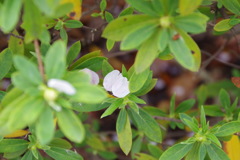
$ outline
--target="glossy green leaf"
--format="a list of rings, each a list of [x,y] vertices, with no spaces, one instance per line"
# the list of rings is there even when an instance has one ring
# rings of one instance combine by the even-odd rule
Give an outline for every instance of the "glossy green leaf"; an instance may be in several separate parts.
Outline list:
[[[17,24],[19,20],[21,8],[22,6],[22,0],[15,1],[9,0],[6,1],[5,0],[1,7],[0,25],[2,30],[4,33],[8,33],[14,29],[14,28]]]
[[[0,141],[0,152],[2,153],[7,152],[12,153],[10,152],[15,152],[23,149],[27,149],[29,142],[25,140],[21,139],[4,139]]]
[[[49,146],[53,147],[57,147],[65,149],[71,149],[72,147],[71,143],[64,139],[58,138],[54,138],[49,144]]]
[[[198,71],[199,67],[200,69],[201,59],[201,53],[200,49],[196,43],[186,32],[179,30],[179,32],[185,42],[185,43],[189,49],[190,49],[194,59],[194,66],[193,71]]]
[[[162,136],[160,128],[157,122],[153,119],[151,115],[148,114],[148,113],[141,109],[139,109],[139,114],[134,111],[134,110],[130,108],[128,111],[132,114],[134,119],[136,122],[139,129],[143,131],[146,135],[147,137],[156,142],[161,142],[162,140]]]
[[[9,49],[11,50],[13,55],[24,55],[24,44],[22,39],[14,37],[15,36],[10,36],[10,39],[8,45]],[[14,31],[13,34],[17,35],[17,36],[19,35],[17,31]]]
[[[185,32],[194,33],[201,33],[207,30],[206,29],[207,22],[209,18],[205,15],[201,13],[191,13],[191,14],[184,16],[178,16],[174,19],[174,23],[176,27],[181,29],[185,31]]]
[[[215,25],[214,28],[215,31],[222,32],[230,30],[230,29],[234,26],[229,24],[230,20],[231,19],[225,19],[223,20],[222,20]]]
[[[58,124],[61,130],[68,139],[74,142],[79,143],[83,141],[85,136],[85,130],[82,123],[78,117],[76,116],[74,112],[68,109],[62,108],[62,111],[56,113],[58,120]]]
[[[148,40],[144,42],[139,49],[139,50],[136,57],[134,65],[136,73],[140,73],[144,71],[149,68],[152,63],[153,62],[156,57],[157,59],[158,53],[159,55],[158,40],[159,32],[157,33],[152,35]]]
[[[110,23],[113,19],[114,21],[114,18],[112,14],[110,12],[106,11],[105,12],[105,18],[108,23]]]
[[[84,63],[83,62],[95,57],[99,57],[100,55],[100,51],[98,50],[99,51],[94,51],[87,54],[78,59],[77,61],[72,64],[74,65],[71,65],[70,70],[71,70],[78,67],[80,65],[82,64],[80,63]]]
[[[190,100],[186,100],[180,103],[176,109],[175,111],[176,113],[180,113],[185,112],[189,110],[194,106],[195,102],[195,100],[193,99],[188,99]]]
[[[38,85],[42,83],[42,79],[40,74],[38,70],[36,65],[30,61],[25,58],[26,57],[19,56],[15,56],[14,59],[14,64],[16,68],[17,69],[18,69],[22,76],[27,79],[31,82],[36,85]]]
[[[32,153],[29,149],[29,151],[25,153],[23,157],[22,156],[21,160],[34,160],[34,158]]]
[[[226,123],[224,124],[220,127],[215,135],[218,137],[222,137],[231,135],[235,133],[240,132],[240,122],[238,121],[231,121],[233,122]]]
[[[53,138],[54,136],[55,126],[54,121],[54,117],[53,112],[48,106],[42,113],[39,118],[36,124],[36,134],[39,141],[42,145],[48,144]]]
[[[219,0],[224,6],[225,7],[230,11],[233,13],[238,14],[236,15],[240,15],[240,2],[237,0],[230,0],[232,1],[224,0]]]
[[[136,72],[133,73],[129,80],[129,88],[131,93],[137,92],[138,91],[143,87],[146,82],[148,78],[149,73],[150,75],[150,70],[148,69],[142,72],[137,74]]]
[[[127,113],[125,109],[121,109],[121,110],[118,117],[116,125],[116,129],[118,137],[119,143],[120,146],[123,151],[127,156],[130,151],[132,146],[132,133],[130,121]]]
[[[158,14],[155,10],[153,6],[151,1],[139,0],[135,1],[137,0],[127,0],[128,3],[137,10],[143,13],[148,14],[154,16],[158,16]]]
[[[43,27],[42,21],[43,19],[42,15],[38,8],[35,5],[32,0],[25,0],[24,3],[24,7],[23,22],[22,26],[25,30],[26,32],[25,39],[24,39],[26,43],[28,43],[37,38],[41,35]]]
[[[230,95],[225,91],[227,90],[221,89],[219,95],[220,100],[222,105],[225,109],[231,106]]]
[[[194,3],[190,0],[180,0],[179,3],[179,8],[180,14],[185,15],[192,13],[193,11],[197,9],[200,4],[201,6],[202,0],[198,0],[194,1]]]
[[[178,62],[184,67],[190,70],[195,71],[195,66],[196,66],[193,55],[192,54],[190,50],[186,44],[183,38],[180,37],[180,38],[176,40],[172,39],[169,42],[169,46],[172,53]],[[174,36],[173,33],[172,36]]]
[[[211,145],[206,145],[207,152],[211,160],[230,160],[226,153],[220,148],[214,144],[209,144]]]
[[[115,41],[111,40],[112,39],[107,39],[106,44],[107,50],[109,51],[114,47]]]
[[[179,114],[180,118],[184,124],[188,126],[190,129],[196,133],[198,132],[199,128],[198,126],[191,117],[186,114],[182,113]]]
[[[78,102],[81,102],[89,104],[95,104],[102,103],[104,99],[108,98],[107,97],[107,94],[103,89],[98,86],[87,84],[82,84],[74,87],[77,89],[77,93],[75,95],[71,96],[71,100],[72,99]]]
[[[102,74],[104,77],[109,73],[115,69],[109,64],[110,63],[106,60],[104,60],[102,64]]]
[[[151,155],[155,156],[154,157],[159,159],[161,155],[163,152],[157,145],[148,144],[147,146],[149,151],[151,154]]]
[[[123,105],[123,99],[119,99],[121,98],[117,99],[109,106],[107,110],[105,110],[105,111],[101,116],[101,118],[103,118],[110,115],[118,108]]]
[[[105,0],[101,0],[100,5],[100,10],[103,11],[106,9],[107,5],[107,1]]]
[[[71,150],[69,150],[61,148],[55,147],[53,147],[49,150],[45,150],[45,151],[48,155],[54,159],[61,160],[83,160],[82,156],[78,154],[78,153]]]
[[[65,72],[66,62],[65,63],[66,59],[65,57],[66,55],[66,46],[63,41],[56,41],[50,48],[48,51],[44,61],[45,63],[45,71],[48,79],[55,78],[62,78]]]
[[[135,159],[138,160],[158,160],[154,157],[153,157],[150,155],[143,153],[136,153],[135,155]]]
[[[179,143],[181,144],[177,144],[167,149],[161,156],[159,160],[180,160],[192,149],[193,145],[193,143],[189,144],[183,144]]]
[[[68,20],[64,22],[65,27],[70,28],[81,28],[83,25],[80,21],[76,20]]]
[[[157,32],[158,28],[157,29],[158,24],[154,22],[153,23],[149,23],[148,25],[138,27],[137,26],[135,30],[131,32],[127,35],[126,35],[122,41],[121,46],[120,44],[120,49],[123,50],[128,50],[137,48],[148,39],[155,33]]]
[[[120,41],[121,40],[130,33],[134,31],[140,27],[140,28],[150,25],[148,24],[158,23],[158,19],[155,18],[147,15],[128,15],[126,16],[120,17],[110,22],[104,30],[102,36],[102,37],[116,41]]]
[[[80,53],[81,47],[81,43],[82,42],[78,41],[74,43],[69,49],[67,56],[67,64],[70,65],[73,61],[73,60],[77,58],[78,54]]]
[[[132,7],[127,7],[129,8],[126,8],[120,12],[119,17],[133,14],[134,10]]]
[[[220,147],[222,147],[222,146],[218,138],[213,134],[207,134],[206,137],[216,145]]]
[[[7,49],[3,50],[0,54],[0,80],[8,73],[12,66],[12,53],[10,49]]]

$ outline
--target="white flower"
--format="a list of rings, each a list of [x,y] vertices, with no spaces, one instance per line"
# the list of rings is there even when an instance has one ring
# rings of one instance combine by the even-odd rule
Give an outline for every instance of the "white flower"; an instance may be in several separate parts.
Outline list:
[[[99,77],[97,73],[87,68],[83,68],[85,69],[80,70],[86,73],[90,76],[91,82],[91,84],[97,85],[99,82]]]
[[[130,93],[129,88],[129,82],[126,77],[123,77],[121,73],[117,70],[113,70],[112,72],[108,73],[105,77],[103,81],[103,85],[104,87],[107,91],[111,91],[115,97],[122,98],[124,97]]]
[[[57,79],[50,79],[47,83],[48,87],[55,89],[60,92],[70,95],[74,95],[76,93],[76,89],[68,82],[63,80]]]

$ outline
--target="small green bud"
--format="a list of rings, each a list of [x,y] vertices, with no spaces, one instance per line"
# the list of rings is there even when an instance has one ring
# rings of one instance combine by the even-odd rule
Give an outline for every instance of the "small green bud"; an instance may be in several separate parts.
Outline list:
[[[55,90],[50,88],[46,88],[48,89],[45,89],[44,94],[44,99],[48,101],[55,101],[58,96],[58,92]]]
[[[160,25],[164,28],[168,28],[171,24],[171,22],[170,17],[166,16],[161,18],[160,19]]]

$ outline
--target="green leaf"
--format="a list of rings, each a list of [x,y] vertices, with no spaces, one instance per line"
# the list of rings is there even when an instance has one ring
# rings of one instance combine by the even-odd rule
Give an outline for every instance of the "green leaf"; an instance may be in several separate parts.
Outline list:
[[[192,13],[188,15],[184,16],[178,16],[174,19],[174,23],[176,27],[181,29],[185,31],[185,32],[194,33],[201,33],[206,31],[206,28],[207,22],[209,18],[205,15],[199,12],[200,13]]]
[[[0,103],[4,97],[6,93],[7,92],[1,91],[0,92]],[[0,108],[1,108],[1,107],[0,106]]]
[[[68,20],[64,22],[65,27],[70,28],[81,28],[83,25],[80,21],[76,20]]]
[[[201,126],[204,132],[208,130],[206,119],[205,111],[204,110],[203,106],[201,106],[201,110],[200,117]]]
[[[69,150],[61,148],[55,147],[53,147],[49,150],[45,150],[45,151],[48,155],[54,159],[61,160],[83,160],[83,157],[81,156],[76,152]]]
[[[215,144],[220,147],[222,147],[222,146],[218,138],[213,134],[208,134],[205,136]]]
[[[109,73],[115,69],[109,64],[110,63],[106,60],[104,60],[102,64],[102,74],[104,77]]]
[[[82,42],[78,41],[74,43],[69,49],[67,56],[67,64],[70,65],[73,61],[73,60],[77,58],[78,54],[80,53],[81,47],[81,43]]]
[[[229,95],[226,91],[227,90],[221,89],[219,95],[220,100],[223,107],[226,109],[231,106],[230,96]]]
[[[28,60],[24,57],[20,56],[15,56],[14,59],[14,64],[16,68],[17,69],[18,69],[22,76],[31,82],[36,85],[38,85],[42,83],[42,79],[40,74],[35,64]]]
[[[238,14],[236,15],[240,15],[240,2],[237,0],[233,0],[229,1],[225,0],[219,0],[224,6],[225,7],[230,11],[233,13]]]
[[[52,1],[46,0],[40,0],[42,1],[37,0],[33,0],[35,5],[45,14],[48,16],[53,16],[54,11],[56,7],[56,6],[60,5],[58,4],[59,2],[59,0],[50,0]]]
[[[35,122],[38,118],[40,114],[41,114],[45,107],[45,103],[42,99],[34,97],[28,98],[26,98],[18,103],[17,108],[15,105],[15,108],[8,116],[7,124],[6,124],[8,128],[10,133],[17,130],[18,129],[22,129],[28,125],[30,125]],[[9,107],[11,107],[12,103],[11,102],[10,106],[6,106],[6,110]]]
[[[230,29],[234,26],[229,24],[230,20],[231,19],[225,19],[223,20],[222,20],[215,25],[214,28],[215,31],[222,32],[230,30]]]
[[[215,135],[218,137],[223,137],[231,135],[235,133],[240,132],[240,122],[238,121],[231,121],[233,122],[226,123],[224,124],[220,127]]]
[[[59,41],[61,40],[57,41],[52,45],[48,51],[44,61],[45,63],[45,71],[48,79],[55,78],[62,78],[65,72],[66,62],[65,63],[66,59],[65,57],[66,55],[66,46],[63,41]]]
[[[89,53],[85,55],[80,58],[75,62],[74,62],[72,66],[71,64],[70,70],[71,70],[78,67],[80,65],[82,64],[80,63],[84,63],[83,62],[95,57],[99,57],[100,55],[100,51],[96,51]]]
[[[55,126],[54,122],[54,118],[53,111],[48,107],[47,107],[40,116],[36,124],[36,134],[39,141],[42,145],[48,144],[53,138],[54,136]]]
[[[63,28],[61,28],[60,31],[60,36],[63,41],[67,44],[68,40],[68,35],[65,29]]]
[[[57,147],[65,149],[71,149],[72,147],[71,142],[70,144],[67,140],[59,138],[54,138],[49,144],[49,146],[53,147]]]
[[[100,9],[102,12],[106,9],[107,5],[107,1],[105,0],[101,0],[100,5]]]
[[[182,113],[179,114],[180,118],[184,124],[188,126],[190,129],[196,133],[199,131],[199,127],[198,126],[191,117],[186,114]]]
[[[126,8],[120,12],[119,17],[133,14],[134,10],[132,7],[127,7],[129,8]]]
[[[147,154],[143,153],[136,153],[135,155],[135,159],[138,160],[157,160],[157,159]]]
[[[73,3],[71,3],[67,2],[69,3],[64,3],[56,7],[54,15],[55,18],[56,16],[56,18],[64,16],[70,12],[72,11],[70,10],[72,10],[74,6],[73,7]]]
[[[132,146],[131,155],[132,158],[135,158],[135,154],[140,152],[142,145],[143,137],[142,136],[138,136],[133,142]]]
[[[194,71],[195,69],[195,63],[194,58],[190,50],[186,44],[183,38],[180,37],[180,38],[176,40],[172,39],[169,42],[169,46],[172,53],[178,62],[184,67],[190,70]],[[176,36],[172,34],[172,37]]]
[[[71,96],[71,99],[77,101],[77,102],[81,102],[89,104],[95,104],[102,103],[104,99],[108,98],[107,97],[107,94],[104,89],[103,89],[100,87],[95,85],[85,84],[81,84],[74,87],[77,89],[77,93],[75,95]]]
[[[103,118],[110,115],[118,108],[123,105],[123,102],[124,100],[120,98],[118,99],[117,99],[109,106],[107,110],[105,110],[105,111],[101,116],[101,118]]]
[[[25,140],[21,139],[4,139],[0,141],[0,153],[8,152],[9,153],[20,151],[20,150],[27,149],[27,148],[29,144],[29,142]]]
[[[157,18],[146,15],[129,15],[121,17],[120,17],[110,22],[104,30],[102,36],[102,37],[116,41],[120,41],[121,40],[130,33],[141,27],[141,28],[150,25],[148,24],[158,23],[158,19],[155,19]],[[135,27],[138,26],[140,27]]]
[[[81,112],[89,112],[98,111],[106,108],[109,107],[109,103],[95,104],[88,104],[79,103],[75,104],[72,106],[74,110]]]
[[[22,27],[26,32],[25,38],[25,42],[28,43],[35,39],[37,39],[41,34],[43,27],[42,19],[43,21],[42,15],[38,8],[35,5],[32,0],[25,0],[24,3],[24,7],[23,22]]]
[[[9,72],[12,66],[12,53],[10,49],[7,49],[3,50],[0,54],[0,80]]]
[[[170,39],[170,35],[169,34],[168,29],[164,28],[160,31],[159,30],[160,34],[159,32],[159,37],[158,38],[160,39],[157,40],[159,49],[160,51],[164,51],[167,46]]]
[[[44,29],[39,37],[39,38],[41,42],[41,48],[45,43],[45,45],[49,45],[51,40],[51,36],[48,30],[46,29]],[[41,55],[46,55],[44,54],[43,54]]]
[[[26,152],[27,148],[24,148],[24,149],[14,152],[8,153],[10,152],[5,152],[3,156],[4,158],[8,159],[12,159],[20,157],[22,154]]]
[[[143,43],[139,49],[139,50],[136,57],[134,65],[136,73],[140,73],[144,71],[149,68],[152,63],[157,56],[158,56],[159,52],[158,43],[160,42],[156,41],[160,38],[158,38],[160,31],[158,33],[154,34],[147,40]]]
[[[189,144],[177,144],[167,149],[161,156],[159,160],[180,160],[192,149],[193,145],[193,143]]]
[[[155,107],[147,106],[143,107],[143,109],[149,114],[153,116],[161,116],[165,117],[168,115],[160,109]]]
[[[181,15],[186,15],[191,13],[198,8],[199,4],[200,6],[202,2],[202,0],[198,0],[194,1],[194,3],[190,0],[180,0],[179,3],[179,10]]]
[[[190,100],[186,100],[180,103],[176,109],[175,111],[176,113],[180,113],[185,112],[189,110],[194,106],[195,102],[195,100],[193,99],[188,99]]]
[[[220,107],[221,106],[215,105],[204,105],[204,109],[206,113],[206,115],[211,116],[215,116],[220,117],[224,116],[224,114]]]
[[[106,45],[108,51],[109,51],[114,47],[115,41],[108,39],[107,38]]]
[[[141,104],[146,104],[146,103],[143,99],[139,98],[133,94],[129,94],[128,99],[136,103]]]
[[[24,55],[24,44],[22,39],[14,37],[15,36],[10,36],[10,39],[8,45],[9,48],[12,52],[12,54],[17,55]],[[17,36],[19,35],[17,31],[14,31],[13,34],[17,35]]]
[[[152,155],[156,158],[158,158],[158,160],[160,156],[161,156],[163,152],[158,146],[150,144],[147,145],[149,151],[151,154]]]
[[[169,112],[170,116],[174,116],[175,112],[175,100],[176,94],[174,94],[171,98],[170,103]]]
[[[116,129],[119,142],[120,147],[127,156],[130,151],[132,146],[132,133],[131,126],[128,115],[125,109],[121,109],[121,110],[118,117],[116,125]]]
[[[62,111],[56,113],[58,120],[58,124],[61,130],[68,139],[74,142],[79,143],[83,141],[85,136],[85,130],[82,123],[78,117],[76,116],[74,112],[68,109],[62,108]]]
[[[148,113],[141,109],[139,109],[139,114],[132,109],[130,107],[128,111],[133,115],[133,117],[137,124],[138,128],[144,132],[147,137],[156,142],[161,142],[162,140],[162,136],[160,128],[157,122],[153,119],[151,115],[148,114]]]
[[[149,69],[146,70],[142,72],[137,74],[138,73],[134,72],[133,73],[129,80],[129,88],[131,93],[137,92],[138,91],[143,87],[146,82],[148,78],[148,75],[151,74]]]
[[[108,23],[110,23],[113,19],[114,21],[114,18],[112,14],[110,12],[106,11],[105,12],[105,18]]]
[[[120,46],[120,49],[123,50],[128,50],[137,48],[148,39],[155,33],[157,32],[158,28],[157,29],[158,24],[154,22],[153,23],[149,23],[148,25],[136,27],[136,29],[128,34],[124,37]]]
[[[34,160],[32,152],[30,151],[31,150],[27,151],[21,159],[22,160]]]
[[[199,67],[200,69],[201,59],[201,53],[200,49],[196,43],[186,32],[179,30],[178,30],[180,34],[185,42],[187,46],[191,51],[194,59],[195,65],[193,69],[193,71],[198,71]]]
[[[195,142],[192,148],[187,155],[185,159],[186,160],[194,160],[192,159],[196,160],[200,160],[201,152],[200,151],[201,143]]]
[[[152,4],[152,1],[138,0],[127,0],[128,3],[137,10],[143,13],[150,14],[148,15],[154,16],[158,16],[158,12],[156,12]]]
[[[211,145],[206,145],[206,147],[208,154],[210,158],[210,159],[215,160],[230,160],[226,153],[220,148],[214,144],[209,144]]]
[[[8,33],[14,29],[17,24],[19,20],[20,14],[22,3],[22,1],[21,0],[15,1],[7,0],[6,2],[5,0],[1,7],[1,11],[0,24],[1,28],[4,33]]]
[[[103,158],[105,160],[114,160],[118,158],[118,155],[117,157],[116,153],[109,151],[101,151],[97,153],[99,154],[99,156]]]

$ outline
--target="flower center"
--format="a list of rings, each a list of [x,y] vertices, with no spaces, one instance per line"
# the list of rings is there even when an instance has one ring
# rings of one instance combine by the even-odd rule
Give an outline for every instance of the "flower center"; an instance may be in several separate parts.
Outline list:
[[[166,16],[161,18],[160,19],[160,25],[164,28],[168,28],[171,24],[171,22],[170,17]]]
[[[45,100],[48,101],[55,101],[58,96],[58,92],[55,90],[51,88],[47,88],[46,90],[45,88],[44,94],[45,95],[43,95]]]

